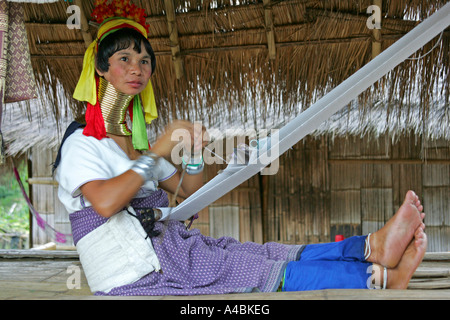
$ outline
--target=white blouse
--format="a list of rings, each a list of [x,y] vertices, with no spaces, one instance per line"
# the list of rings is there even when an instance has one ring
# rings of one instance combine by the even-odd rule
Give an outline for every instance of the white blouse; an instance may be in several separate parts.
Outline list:
[[[83,129],[78,129],[71,135],[66,140],[61,150],[61,161],[56,171],[55,177],[59,184],[58,195],[60,200],[69,213],[75,212],[92,205],[81,195],[80,187],[88,182],[96,180],[106,180],[117,176],[129,170],[134,163],[134,160],[130,160],[126,154],[117,144],[113,139],[105,138],[101,140],[83,135]],[[160,158],[156,167],[157,172],[155,176],[155,180],[150,180],[145,183],[137,194],[137,198],[148,196],[157,189],[158,183],[167,180],[176,173],[176,169],[171,163],[164,159]]]

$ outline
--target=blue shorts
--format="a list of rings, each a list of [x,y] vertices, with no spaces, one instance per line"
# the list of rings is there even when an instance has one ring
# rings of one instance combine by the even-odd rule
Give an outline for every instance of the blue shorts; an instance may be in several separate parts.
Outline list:
[[[364,256],[364,248],[366,236],[355,236],[339,242],[320,244],[307,245],[301,254],[300,259],[289,263],[286,267],[282,291],[303,291],[327,289],[368,289],[368,280],[372,274],[371,270],[372,263],[366,262]]]

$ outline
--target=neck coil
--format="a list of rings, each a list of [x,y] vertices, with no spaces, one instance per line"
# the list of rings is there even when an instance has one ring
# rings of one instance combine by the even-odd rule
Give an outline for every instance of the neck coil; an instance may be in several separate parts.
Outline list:
[[[113,85],[103,78],[100,77],[98,88],[98,98],[105,125],[106,132],[115,135],[130,136],[132,133],[126,123],[126,114],[131,101],[135,97],[132,95],[127,95],[116,90]]]

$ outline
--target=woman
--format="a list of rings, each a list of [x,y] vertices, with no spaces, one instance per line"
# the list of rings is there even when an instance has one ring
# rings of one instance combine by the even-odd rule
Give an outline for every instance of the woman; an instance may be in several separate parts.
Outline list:
[[[176,143],[170,138],[175,130],[186,130],[193,138],[203,136],[191,123],[179,121],[168,127],[149,152],[141,108],[145,110],[147,120],[156,114],[152,100],[150,78],[155,66],[155,59],[145,31],[138,23],[125,19],[111,19],[102,24],[95,44],[90,47],[85,57],[83,72],[74,95],[77,99],[88,102],[86,126],[75,123],[65,135],[57,162],[56,177],[59,183],[59,198],[69,211],[75,243],[91,290],[98,295],[186,295],[260,291],[267,292],[281,290],[290,291],[335,288],[405,288],[424,255],[426,247],[422,207],[416,195],[409,191],[402,206],[386,226],[370,236],[353,237],[337,243],[310,245],[296,245],[241,243],[231,238],[214,239],[201,235],[198,230],[190,231],[179,221],[157,222],[152,208],[168,206],[167,194],[163,190],[174,192],[180,182],[180,174],[166,158],[170,158],[171,152]],[[192,167],[188,166],[178,194],[186,198],[202,185],[201,162]],[[126,122],[127,105],[133,105],[131,131]],[[191,139],[187,144],[202,145]]]

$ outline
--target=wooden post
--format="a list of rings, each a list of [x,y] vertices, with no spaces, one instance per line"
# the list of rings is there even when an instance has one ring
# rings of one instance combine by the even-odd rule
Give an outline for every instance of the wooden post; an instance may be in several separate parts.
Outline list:
[[[381,44],[382,46],[381,37],[381,32],[382,4],[382,0],[374,0],[372,5],[379,7],[380,9],[380,24],[379,28],[375,28],[371,31],[373,31],[372,53],[372,59],[373,59],[378,55],[380,54],[382,49]]]
[[[273,60],[276,58],[276,53],[275,36],[274,32],[273,15],[271,4],[271,0],[264,0],[263,3],[265,18],[265,23],[266,31],[268,46],[269,54],[269,58]]]
[[[74,0],[74,4],[77,5],[80,9],[80,14],[81,32],[85,43],[85,47],[88,48],[90,44],[91,44],[93,40],[91,35],[89,31],[89,24],[84,13],[83,6],[83,1],[79,0]]]
[[[172,58],[174,66],[176,77],[177,79],[181,79],[184,73],[184,69],[183,64],[181,57],[180,47],[178,37],[178,33],[176,21],[175,7],[173,1],[174,0],[166,0],[164,1],[168,26],[170,45],[172,53]]]

